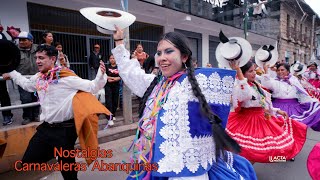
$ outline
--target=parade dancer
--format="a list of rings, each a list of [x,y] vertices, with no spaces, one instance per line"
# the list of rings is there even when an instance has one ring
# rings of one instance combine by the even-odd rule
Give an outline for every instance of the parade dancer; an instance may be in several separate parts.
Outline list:
[[[145,74],[137,61],[131,61],[129,51],[125,49],[123,42],[123,31],[116,26],[117,31],[113,34],[116,47],[112,51],[118,66],[119,73],[124,82],[134,93],[142,98],[137,134],[132,146],[134,152],[130,162],[138,162],[145,165],[157,163],[157,171],[133,171],[127,179],[169,179],[173,180],[214,179],[256,179],[256,175],[250,163],[242,157],[229,152],[223,151],[224,147],[237,152],[240,146],[227,135],[224,130],[230,107],[230,101],[233,84],[234,71],[219,69],[207,68],[194,71],[191,57],[192,53],[187,44],[186,37],[176,32],[166,33],[158,43],[156,61],[162,74],[155,75],[151,74]]]
[[[90,93],[96,93],[103,88],[107,80],[104,63],[101,62],[99,72],[93,81],[82,79],[66,67],[54,66],[58,52],[54,46],[42,44],[37,47],[36,54],[36,62],[40,72],[28,79],[24,77],[15,70],[9,73],[3,74],[4,79],[11,79],[22,88],[30,92],[37,92],[41,107],[40,121],[44,122],[37,127],[37,131],[31,139],[22,159],[22,166],[31,163],[44,163],[54,158],[54,148],[70,151],[74,149],[75,142],[78,136],[80,144],[82,149],[86,148],[97,149],[98,147],[97,135],[98,125],[98,118],[97,113],[110,115],[110,112]],[[71,156],[67,157],[63,156],[58,158],[59,163],[64,167],[71,167],[68,169],[62,168],[61,172],[64,179],[69,180],[77,179],[77,171],[75,166],[71,165],[75,163],[75,158]],[[86,157],[87,163],[90,164],[95,157]]]
[[[310,64],[306,67],[308,68],[306,72],[303,74],[306,79],[307,77],[307,79],[309,82],[310,83],[316,88],[320,88],[320,82],[319,78],[320,74],[320,70],[318,69],[318,65],[314,62]]]
[[[261,81],[262,85],[272,91],[272,98],[273,98],[272,102],[274,107],[279,108],[284,111],[288,113],[289,117],[293,119],[301,122],[305,124],[309,127],[316,131],[320,131],[320,105],[317,99],[311,97],[308,93],[303,87],[300,83],[298,79],[290,74],[290,67],[287,63],[282,63],[277,65],[277,77],[274,79],[267,74],[262,75]],[[265,71],[269,70],[265,66]]]
[[[307,161],[307,167],[309,174],[313,180],[320,180],[320,142],[318,142],[313,148],[309,154]]]
[[[307,127],[301,123],[288,118],[287,113],[277,108],[273,108],[271,100],[271,94],[262,88],[260,84],[256,82],[255,77],[256,77],[255,66],[250,60],[246,65],[240,68],[234,61],[231,64],[232,69],[236,70],[238,79],[234,88],[232,98],[235,111],[230,113],[226,130],[230,136],[240,144],[242,150],[240,154],[252,162],[270,163],[271,162],[280,162],[292,159],[301,151],[306,139],[306,133]]]
[[[290,69],[290,73],[298,78],[298,79],[301,84],[311,97],[315,98],[319,100],[320,98],[320,89],[318,89],[311,84],[303,75],[306,71],[307,67],[305,64],[298,62],[294,63],[296,64],[291,65]]]

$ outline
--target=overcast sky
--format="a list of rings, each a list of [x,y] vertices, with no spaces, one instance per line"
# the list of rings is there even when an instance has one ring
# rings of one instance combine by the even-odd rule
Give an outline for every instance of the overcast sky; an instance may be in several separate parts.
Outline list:
[[[305,0],[306,4],[307,2],[311,8],[320,16],[320,0]]]

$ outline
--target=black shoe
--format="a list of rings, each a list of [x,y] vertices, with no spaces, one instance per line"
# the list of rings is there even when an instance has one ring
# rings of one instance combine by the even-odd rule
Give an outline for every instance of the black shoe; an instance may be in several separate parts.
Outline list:
[[[22,121],[22,125],[25,125],[30,123],[32,121],[28,118],[24,118],[23,123]]]
[[[5,116],[4,119],[3,126],[9,125],[13,123],[13,119],[12,116]]]
[[[295,161],[295,158],[291,158],[293,159],[290,159],[290,161]]]

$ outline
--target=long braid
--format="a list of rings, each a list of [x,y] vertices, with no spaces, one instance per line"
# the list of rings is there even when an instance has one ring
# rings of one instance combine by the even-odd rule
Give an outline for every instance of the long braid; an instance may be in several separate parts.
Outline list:
[[[141,118],[143,114],[144,108],[145,110],[146,103],[148,98],[152,92],[154,87],[157,85],[160,75],[160,73],[158,73],[158,74],[153,80],[150,85],[147,89],[142,98],[139,104],[139,118]]]
[[[216,157],[219,157],[224,148],[227,148],[236,152],[240,152],[240,147],[235,140],[234,140],[227,134],[226,133],[221,125],[221,119],[216,115],[212,112],[211,108],[207,102],[205,97],[203,94],[195,77],[194,68],[191,61],[191,57],[190,56],[186,63],[187,69],[187,73],[188,79],[191,85],[193,93],[198,99],[199,100],[201,112],[207,117],[208,117],[210,124],[212,124],[213,134],[214,141],[216,145]]]
[[[266,96],[264,92],[261,88],[259,84],[255,81],[251,82],[254,84],[255,84],[256,88],[257,86],[258,91],[261,95]]]

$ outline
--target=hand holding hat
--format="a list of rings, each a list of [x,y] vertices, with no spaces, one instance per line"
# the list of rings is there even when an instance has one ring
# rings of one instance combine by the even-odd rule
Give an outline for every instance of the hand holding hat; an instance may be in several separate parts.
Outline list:
[[[113,26],[115,26],[115,30],[113,34],[114,41],[119,41],[124,40],[124,33],[122,29],[116,25]]]
[[[300,75],[304,73],[307,69],[307,66],[305,64],[301,63],[300,63],[298,60],[295,64],[291,65],[290,69],[290,73],[294,75]]]
[[[258,49],[255,55],[255,61],[258,66],[262,68],[266,65],[272,66],[277,62],[278,58],[278,52],[276,46],[270,45],[264,45]]]
[[[115,26],[116,24],[119,28],[123,29],[128,27],[135,21],[136,17],[130,13],[114,9],[109,8],[95,7],[86,7],[88,8],[84,8],[80,9],[80,13],[85,17],[92,22],[97,25],[97,30],[102,33],[107,34],[113,33],[111,32],[116,30]]]
[[[219,36],[219,38],[221,42],[218,46],[216,50],[216,58],[219,63],[219,67],[224,68],[231,68],[229,62],[232,61],[238,61],[240,67],[244,66],[250,59],[252,54],[252,48],[249,42],[246,40],[242,38],[238,37],[231,37],[229,38],[224,35],[222,31],[220,31]]]

